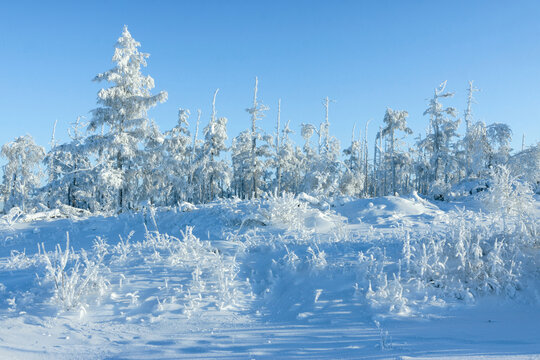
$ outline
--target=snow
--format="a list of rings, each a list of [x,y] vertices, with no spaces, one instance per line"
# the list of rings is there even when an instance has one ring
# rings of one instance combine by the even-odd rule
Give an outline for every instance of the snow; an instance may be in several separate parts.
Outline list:
[[[386,225],[394,223],[398,221],[408,220],[423,223],[432,221],[437,215],[441,214],[441,210],[435,205],[430,203],[415,194],[408,197],[403,197],[389,196],[371,199],[359,199],[345,204],[336,211],[347,217],[352,223],[367,223],[375,225]]]
[[[472,298],[458,298],[450,291],[455,284],[441,275],[441,289],[422,282],[412,263],[407,269],[404,242],[408,233],[411,248],[431,231],[444,232],[459,215],[455,209],[464,206],[477,210],[476,200],[434,204],[413,193],[409,196],[329,201],[330,206],[320,206],[324,201],[307,195],[275,197],[252,201],[226,200],[196,206],[186,203],[174,208],[147,208],[138,213],[124,213],[114,216],[98,216],[64,209],[61,213],[45,212],[0,222],[0,358],[19,359],[62,359],[293,358],[395,358],[410,359],[471,357],[477,359],[538,358],[540,351],[538,332],[540,321],[538,267],[520,273],[519,285],[513,295],[469,289]],[[47,268],[43,248],[55,267],[66,259],[63,282],[73,281],[75,291],[70,303],[60,296]],[[526,249],[533,258],[539,259],[538,243]],[[540,212],[540,201],[536,196],[534,215],[537,223]],[[458,275],[451,266],[447,264],[448,274]],[[71,251],[66,251],[66,233]],[[70,271],[79,262],[77,273]]]

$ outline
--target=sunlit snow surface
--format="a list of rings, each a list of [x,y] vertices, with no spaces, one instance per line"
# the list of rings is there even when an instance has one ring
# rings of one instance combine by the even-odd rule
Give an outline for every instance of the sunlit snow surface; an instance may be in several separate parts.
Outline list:
[[[404,263],[404,239],[429,238],[450,224],[457,208],[479,212],[479,204],[474,200],[450,203],[429,202],[415,195],[327,202],[307,197],[276,199],[261,202],[227,201],[198,206],[183,204],[176,208],[149,210],[116,216],[91,216],[60,211],[12,219],[3,218],[0,225],[0,359],[56,359],[299,358],[313,359],[360,358],[428,358],[519,359],[540,358],[540,294],[538,268],[523,268],[518,289],[513,292],[474,293],[473,299],[459,295],[438,284],[421,287]],[[66,284],[76,261],[83,264],[81,249],[96,267],[86,284],[82,264],[77,271],[82,277],[74,284],[73,303],[69,307],[55,293],[56,285],[48,272],[43,255],[37,255],[40,243],[53,261],[56,244],[60,244],[59,255],[65,254],[67,232],[71,250],[65,270]],[[538,246],[528,249],[531,259],[538,259]],[[537,197],[536,220],[540,216]]]

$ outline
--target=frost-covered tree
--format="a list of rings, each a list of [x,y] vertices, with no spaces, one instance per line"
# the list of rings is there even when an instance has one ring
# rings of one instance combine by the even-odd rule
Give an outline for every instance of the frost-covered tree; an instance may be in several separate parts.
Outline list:
[[[385,162],[383,162],[384,156],[383,140],[382,131],[382,127],[380,127],[375,139],[374,144],[373,167],[373,195],[376,196],[380,195],[385,192],[386,186],[386,177],[387,173],[385,167]]]
[[[166,181],[165,197],[164,202],[168,205],[173,205],[180,201],[188,200],[187,197],[192,195],[193,190],[190,186],[190,160],[192,153],[190,145],[191,139],[188,120],[191,112],[187,109],[180,108],[178,112],[178,120],[177,125],[165,133],[163,145],[165,157],[163,161],[164,166],[162,170],[163,177]]]
[[[275,188],[275,194],[281,194],[281,188],[282,170],[283,162],[281,158],[281,145],[280,140],[282,140],[280,136],[281,106],[281,98],[278,101],[278,110],[277,114],[275,140],[275,145],[274,164],[276,169],[275,180],[276,183]]]
[[[84,145],[84,137],[82,133],[82,128],[84,125],[81,121],[81,117],[78,117],[67,132],[72,141],[62,144],[56,144],[52,142],[53,146],[49,152],[45,156],[44,163],[47,167],[49,175],[48,182],[45,188],[48,196],[47,201],[48,206],[52,208],[59,204],[63,204],[78,208],[89,209],[93,209],[93,195],[95,191],[91,175],[92,167],[90,159]]]
[[[116,43],[114,55],[112,59],[115,65],[112,69],[96,76],[94,80],[99,82],[104,81],[111,83],[112,87],[101,89],[98,93],[98,108],[92,110],[92,118],[88,126],[89,131],[94,132],[104,129],[104,134],[94,134],[89,141],[90,148],[98,155],[100,162],[98,169],[101,178],[105,187],[116,189],[117,197],[113,204],[120,209],[130,208],[133,204],[139,180],[137,176],[138,172],[137,156],[144,140],[153,135],[148,117],[148,110],[167,99],[167,93],[163,91],[155,95],[151,95],[151,90],[154,86],[154,80],[149,76],[142,74],[141,69],[147,65],[146,60],[150,55],[139,51],[140,43],[133,39],[125,25],[122,34]]]
[[[231,149],[231,154],[233,173],[233,193],[237,196],[243,198],[248,198],[252,192],[252,180],[250,177],[252,174],[250,167],[252,157],[251,159],[252,142],[251,133],[249,130],[245,130],[233,139]]]
[[[490,146],[490,150],[488,162],[488,167],[506,164],[510,155],[511,148],[510,147],[510,143],[512,136],[512,132],[510,128],[507,124],[499,123],[492,123],[487,128],[487,136]]]
[[[193,135],[192,145],[190,148],[189,163],[188,178],[189,176],[187,195],[187,201],[198,202],[202,201],[204,190],[204,158],[202,154],[203,144],[204,142],[198,138],[199,133],[200,121],[203,112],[198,108],[198,114],[195,126],[195,131]]]
[[[160,203],[166,203],[169,187],[168,178],[169,170],[167,162],[166,153],[164,150],[165,134],[162,133],[156,123],[151,121],[147,130],[147,134],[144,139],[143,144],[143,151],[139,151],[134,161],[138,164],[137,171],[138,169],[137,178],[140,179],[136,197],[140,203],[149,203],[153,204]]]
[[[319,138],[322,139],[322,145],[320,153],[320,161],[317,171],[317,192],[326,195],[338,192],[339,180],[341,176],[340,145],[339,141],[334,137],[330,135],[329,106],[330,102],[334,102],[327,97],[323,100],[323,104],[325,111],[325,120],[321,124],[319,132]]]
[[[59,158],[61,155],[56,148],[57,145],[55,137],[57,122],[55,119],[50,144],[50,149],[45,156],[44,160],[44,164],[46,168],[47,180],[47,184],[43,190],[44,201],[50,209],[54,202],[58,197],[59,189],[51,184],[57,182],[62,175],[60,165],[61,163]]]
[[[290,129],[290,121],[288,121],[282,129],[281,124],[281,98],[278,101],[278,109],[276,121],[276,128],[272,159],[272,165],[275,169],[275,174],[273,190],[276,194],[289,193],[298,193],[301,184],[302,164],[302,157],[301,150],[295,146],[289,135],[294,132]]]
[[[452,107],[445,107],[441,104],[440,99],[449,98],[455,94],[449,92],[445,92],[446,85],[446,81],[434,90],[433,98],[430,100],[428,108],[424,111],[424,115],[429,115],[430,121],[430,130],[426,137],[419,145],[430,154],[430,182],[439,186],[444,186],[450,182],[452,176],[450,172],[455,163],[453,155],[453,138],[458,137],[457,130],[459,124],[459,120],[454,120],[456,113],[456,109]]]
[[[302,123],[301,126],[301,135],[304,140],[303,151],[301,159],[302,176],[301,187],[301,191],[309,192],[316,188],[317,184],[316,170],[320,161],[320,156],[317,150],[313,149],[311,142],[312,137],[317,131],[314,125]]]
[[[399,150],[399,140],[396,135],[396,131],[401,131],[407,134],[412,134],[412,130],[407,125],[406,120],[408,116],[408,111],[395,111],[388,107],[383,120],[385,125],[381,132],[381,136],[387,138],[388,149],[385,154],[385,160],[391,173],[391,190],[392,194],[396,193],[401,184],[398,182],[397,172],[403,169],[411,162],[409,156]]]
[[[469,165],[469,175],[477,178],[485,176],[488,174],[488,158],[491,151],[487,135],[487,128],[484,122],[478,121],[470,125],[467,135],[467,139],[466,143],[468,147]]]
[[[279,186],[275,186],[279,195],[280,194],[285,192],[298,194],[301,188],[303,155],[300,148],[296,147],[290,136],[293,132],[290,128],[290,124],[289,120],[281,130],[278,152],[275,158],[275,165],[276,169],[279,169],[279,177],[275,179],[277,182],[279,178]]]
[[[258,79],[255,78],[254,94],[252,107],[245,110],[251,115],[251,129],[243,132],[233,140],[232,153],[233,166],[235,186],[237,195],[249,198],[258,197],[261,185],[261,181],[265,172],[265,159],[271,156],[270,147],[271,137],[267,135],[257,126],[257,122],[263,118],[264,114],[269,108],[261,103],[257,97],[258,89]]]
[[[364,189],[365,181],[362,157],[363,145],[360,140],[355,139],[355,126],[353,127],[350,146],[342,151],[348,157],[345,161],[345,170],[340,179],[340,192],[346,195],[359,196]]]
[[[364,192],[363,196],[367,197],[370,186],[369,183],[369,175],[368,142],[368,129],[369,123],[370,121],[368,120],[365,125],[364,138],[362,147],[363,149],[362,153],[363,153],[364,174],[363,179],[364,177],[364,187],[363,185]]]
[[[330,135],[329,126],[330,128],[329,113],[329,106],[330,100],[326,97],[323,101],[323,105],[325,109],[325,119],[320,125],[318,129],[311,124],[302,124],[302,130],[301,134],[305,141],[304,148],[304,161],[303,168],[304,174],[303,187],[303,191],[308,192],[315,192],[322,195],[330,195],[338,192],[342,167],[340,159],[340,143],[336,138]],[[318,136],[318,149],[316,152],[311,146],[311,139],[316,132]]]
[[[57,165],[55,156],[48,155],[53,152],[52,151],[57,145],[55,137],[57,123],[57,119],[54,124],[50,144],[51,150],[45,157],[45,162],[47,174],[47,178],[48,183],[54,182],[61,176],[61,172]],[[80,120],[80,117],[77,118],[77,124]]]
[[[225,160],[220,158],[221,153],[227,149],[226,142],[227,138],[227,131],[226,126],[227,122],[227,118],[223,117],[217,118],[215,103],[219,88],[214,94],[212,105],[212,110],[210,122],[203,130],[204,136],[204,143],[202,151],[204,167],[205,189],[203,201],[210,201],[215,199],[219,195],[223,195],[225,188],[229,186],[230,182],[230,170]]]
[[[540,142],[533,146],[531,146],[510,157],[508,162],[509,168],[514,176],[518,176],[529,183],[536,193],[540,193]]]
[[[23,212],[26,211],[32,196],[40,184],[42,172],[39,166],[43,160],[45,155],[45,151],[43,147],[36,145],[33,139],[29,134],[18,138],[13,141],[2,146],[1,155],[7,159],[7,163],[3,168],[4,172],[3,176],[2,193],[4,200],[4,211],[8,211],[14,207],[19,207]]]
[[[465,157],[465,166],[466,176],[468,177],[472,174],[473,170],[473,156],[475,148],[479,145],[475,144],[479,140],[474,131],[479,129],[474,129],[475,123],[474,125],[473,119],[472,104],[475,103],[474,92],[478,92],[480,90],[473,86],[473,81],[469,81],[469,83],[466,109],[464,113],[464,117],[466,128],[465,135],[463,141],[463,145]]]
[[[326,153],[330,152],[331,143],[332,139],[330,135],[330,130],[329,113],[330,103],[335,101],[334,100],[330,100],[328,96],[323,100],[323,105],[325,109],[325,121],[320,124],[319,131],[319,153]]]

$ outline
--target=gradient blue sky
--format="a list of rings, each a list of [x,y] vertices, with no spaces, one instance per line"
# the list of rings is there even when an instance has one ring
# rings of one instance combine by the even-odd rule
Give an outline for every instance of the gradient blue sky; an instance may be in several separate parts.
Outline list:
[[[270,131],[274,125],[278,98],[282,98],[282,120],[291,120],[291,127],[298,133],[301,122],[319,123],[324,117],[322,100],[326,95],[337,101],[331,105],[331,132],[342,141],[342,147],[347,147],[354,122],[361,126],[371,118],[370,141],[381,123],[386,107],[409,110],[409,124],[417,134],[423,132],[429,120],[422,115],[435,86],[448,79],[448,89],[457,95],[445,104],[456,106],[462,115],[465,106],[467,81],[472,79],[480,89],[474,109],[475,117],[488,123],[507,122],[514,131],[513,147],[520,148],[522,134],[526,133],[526,145],[540,140],[540,1],[259,1],[33,1],[0,1],[0,144],[29,132],[40,145],[48,147],[52,125],[58,118],[57,139],[67,140],[67,129],[70,123],[96,106],[96,94],[102,85],[91,81],[96,74],[110,68],[114,45],[126,23],[134,38],[143,44],[141,50],[151,54],[146,72],[155,78],[156,90],[168,90],[169,100],[150,113],[163,131],[176,123],[178,106],[203,110],[203,126],[208,121],[213,90],[220,88],[217,104],[218,114],[229,118],[229,136],[233,137],[249,126],[249,115],[243,110],[250,105],[254,77],[259,76],[260,98],[272,108],[260,125]]]

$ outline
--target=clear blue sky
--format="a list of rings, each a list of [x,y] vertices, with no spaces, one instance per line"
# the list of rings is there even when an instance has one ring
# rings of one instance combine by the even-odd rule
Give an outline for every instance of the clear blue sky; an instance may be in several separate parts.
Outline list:
[[[0,144],[29,132],[40,145],[47,146],[54,121],[58,119],[57,138],[66,141],[68,124],[95,107],[96,94],[102,85],[91,81],[96,74],[110,68],[114,45],[126,23],[134,38],[143,44],[141,50],[151,54],[146,72],[155,78],[156,90],[168,90],[169,100],[150,113],[163,131],[175,125],[178,107],[203,110],[203,125],[207,122],[213,90],[220,88],[217,104],[218,114],[229,118],[229,136],[233,137],[249,126],[249,118],[244,109],[250,106],[254,76],[259,76],[260,98],[272,108],[260,125],[269,130],[274,126],[278,98],[282,98],[282,120],[289,120],[298,135],[301,122],[319,123],[323,118],[322,100],[326,95],[337,101],[331,107],[331,132],[342,141],[342,147],[347,147],[353,122],[362,127],[365,121],[371,119],[370,142],[382,120],[386,107],[409,110],[409,122],[416,134],[423,132],[429,120],[421,115],[435,86],[448,79],[448,89],[457,93],[447,104],[456,106],[462,115],[465,106],[467,81],[472,79],[480,89],[474,109],[475,117],[488,123],[507,122],[514,131],[513,147],[521,148],[521,135],[526,132],[526,145],[540,140],[540,1],[313,1],[130,1],[33,1],[0,1]]]

